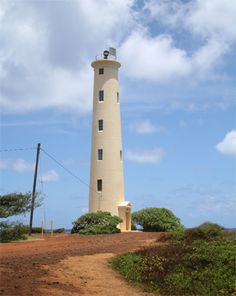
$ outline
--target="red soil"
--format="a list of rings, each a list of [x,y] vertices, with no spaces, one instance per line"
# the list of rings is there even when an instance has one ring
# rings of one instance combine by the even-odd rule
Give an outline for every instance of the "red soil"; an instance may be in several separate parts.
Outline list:
[[[0,280],[1,286],[0,291],[0,295],[23,296],[53,295],[57,296],[64,295],[109,295],[116,296],[147,295],[127,285],[109,266],[107,262],[113,255],[131,251],[154,242],[161,235],[158,233],[150,233],[133,232],[110,235],[86,236],[64,234],[58,235],[51,238],[47,237],[43,240],[30,241],[4,244],[0,244],[1,263],[0,270]],[[86,255],[96,255],[92,256],[80,257]]]

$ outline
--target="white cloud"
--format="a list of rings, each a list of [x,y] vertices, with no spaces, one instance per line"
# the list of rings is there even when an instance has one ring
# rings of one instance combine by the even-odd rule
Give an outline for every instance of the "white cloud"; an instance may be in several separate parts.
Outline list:
[[[208,73],[218,64],[220,63],[220,60],[223,55],[227,53],[229,46],[228,44],[220,41],[219,40],[209,39],[208,41],[193,54],[191,62],[192,71],[194,74],[195,70],[199,77]]]
[[[188,8],[189,14],[187,14],[185,19],[183,19],[186,23],[186,28],[190,29],[193,32],[207,38],[213,38],[220,39],[225,42],[225,41],[230,42],[235,40],[236,36],[236,32],[234,28],[235,24],[236,10],[236,1],[226,0],[223,1],[219,0],[198,0],[196,1],[191,1]]]
[[[55,108],[86,113],[90,111],[92,106],[92,78],[93,72],[90,66],[90,60],[107,46],[115,45],[127,32],[133,21],[131,9],[134,0],[106,0],[98,2],[94,0],[68,1],[51,2],[51,1],[10,2],[6,0],[0,3],[0,78],[1,82],[0,99],[0,108],[3,113],[22,113],[49,108]],[[119,21],[122,14],[122,22]]]
[[[0,160],[0,170],[9,170],[19,172],[19,173],[24,172],[30,172],[34,170],[34,164],[23,159],[20,158],[15,160],[4,159]]]
[[[27,160],[22,159],[18,159],[12,163],[12,168],[14,171],[21,172],[27,172],[34,171],[34,164],[26,161]]]
[[[218,0],[192,0],[186,3],[176,0],[162,0],[158,1],[150,0],[145,3],[144,10],[147,14],[147,18],[162,24],[170,27],[172,31],[164,35],[151,36],[146,27],[141,30],[134,30],[132,34],[128,36],[120,48],[122,60],[126,66],[125,70],[125,74],[133,78],[151,80],[165,82],[174,79],[184,77],[190,77],[196,79],[207,77],[222,61],[222,57],[229,51],[236,39],[236,32],[234,29],[234,25],[236,17],[236,2],[229,0],[224,1]],[[188,31],[192,38],[201,39],[196,43],[201,45],[196,46],[191,51],[176,45],[173,38],[176,31]]]
[[[53,170],[50,170],[44,173],[41,178],[43,182],[56,182],[60,179],[58,174],[55,170],[51,169]]]
[[[9,166],[9,161],[7,160],[0,159],[0,170],[7,170]]]
[[[184,120],[180,120],[178,123],[179,127],[183,128],[187,127],[187,122]]]
[[[155,125],[151,123],[151,121],[147,119],[148,120],[146,120],[132,124],[129,127],[130,131],[137,132],[135,133],[142,134],[150,134],[158,132],[162,132],[166,129],[164,127]]]
[[[0,170],[6,170],[13,171],[18,173],[29,172],[33,172],[35,168],[35,164],[27,161],[23,159],[19,158],[20,159],[12,160],[7,159],[3,160],[0,160]],[[52,169],[42,174],[41,179],[42,181],[47,182],[55,182],[59,180],[60,178],[58,174],[55,170]]]
[[[144,164],[145,163],[156,164],[160,162],[164,157],[166,154],[165,150],[162,148],[154,148],[156,149],[139,151],[128,150],[126,153],[126,159],[132,162],[140,163]]]
[[[227,133],[226,134],[223,140],[216,145],[216,149],[221,153],[227,155],[236,157],[236,130],[233,130]]]
[[[207,196],[204,200],[200,200],[195,206],[199,212],[207,214],[212,213],[217,213],[222,214],[220,215],[231,213],[229,212],[235,213],[236,209],[236,198],[235,194],[226,194],[222,197],[218,197],[211,195]]]
[[[171,35],[166,34],[162,34],[152,37],[145,31],[135,31],[130,35],[129,35],[120,48],[120,54],[123,65],[125,75],[132,78],[163,82],[167,82],[181,78],[185,78],[190,76],[195,79],[193,80],[206,78],[211,73],[214,68],[222,62],[222,58],[229,50],[230,44],[221,40],[210,38],[200,47],[191,53],[184,48],[178,47]]]
[[[120,48],[120,55],[124,66],[124,70],[125,75],[138,79],[143,79],[157,81],[165,81],[176,77],[189,75],[191,68],[185,51],[174,46],[174,42],[171,36],[165,35],[159,35],[155,37],[150,37],[145,31],[134,31],[124,42]]]
[[[0,97],[0,108],[3,113],[24,113],[48,108],[85,113],[90,112],[92,105],[92,78],[93,72],[90,66],[91,60],[106,47],[113,46],[118,47],[118,54],[123,66],[122,72],[131,79],[143,79],[149,81],[167,82],[182,78],[191,78],[191,82],[197,79],[209,78],[209,74],[221,62],[223,57],[231,48],[236,36],[234,25],[236,3],[230,0],[193,0],[186,2],[175,0],[145,0],[145,10],[134,0],[99,0],[51,1],[11,1],[3,0],[0,4],[0,78],[1,82]],[[185,44],[180,44],[179,33],[186,29],[193,39],[193,45],[191,49],[185,48]],[[164,26],[161,34],[158,32],[160,22]],[[147,20],[154,22],[150,25]]]
[[[177,0],[158,0],[160,1],[150,0],[145,3],[144,9],[148,12],[150,18],[155,21],[160,22],[173,28],[179,27],[179,29],[184,29],[204,38],[217,39],[224,41],[230,42],[234,41],[236,37],[236,33],[234,29],[236,13],[236,5],[235,1],[227,0],[223,1],[219,0],[192,0],[185,2]]]

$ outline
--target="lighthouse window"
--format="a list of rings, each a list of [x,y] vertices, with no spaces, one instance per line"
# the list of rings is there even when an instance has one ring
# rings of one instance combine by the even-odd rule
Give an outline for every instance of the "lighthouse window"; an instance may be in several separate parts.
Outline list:
[[[120,100],[119,97],[119,92],[117,92],[117,102],[118,104]]]
[[[98,160],[103,160],[103,149],[98,149]]]
[[[104,73],[104,68],[99,68],[99,75],[105,74]]]
[[[99,90],[99,102],[105,101],[104,100],[104,91],[103,90]]]
[[[98,131],[103,131],[103,120],[101,119],[99,120],[98,121]]]
[[[102,191],[102,179],[98,179],[97,182],[97,191]]]
[[[120,150],[120,160],[122,160],[122,150]]]

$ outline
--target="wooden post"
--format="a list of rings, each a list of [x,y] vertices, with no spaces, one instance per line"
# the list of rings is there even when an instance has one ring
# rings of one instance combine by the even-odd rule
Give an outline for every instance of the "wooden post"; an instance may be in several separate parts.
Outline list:
[[[51,219],[51,237],[53,237],[53,221]]]
[[[42,224],[41,228],[42,226],[41,233],[43,239],[44,236],[44,222],[42,220]]]
[[[30,236],[32,232],[33,216],[35,200],[36,190],[37,178],[38,166],[40,150],[40,143],[38,143],[37,146],[37,150],[36,159],[35,168],[34,177],[33,186],[32,197],[31,210],[30,217],[29,230],[29,234]]]

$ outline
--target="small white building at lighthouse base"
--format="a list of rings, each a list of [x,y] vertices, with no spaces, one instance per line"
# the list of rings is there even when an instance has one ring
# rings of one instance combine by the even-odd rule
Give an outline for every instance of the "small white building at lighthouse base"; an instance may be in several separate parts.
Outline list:
[[[118,205],[118,210],[119,216],[123,221],[124,222],[120,223],[120,230],[123,231],[131,231],[131,203],[127,201],[124,201]]]

